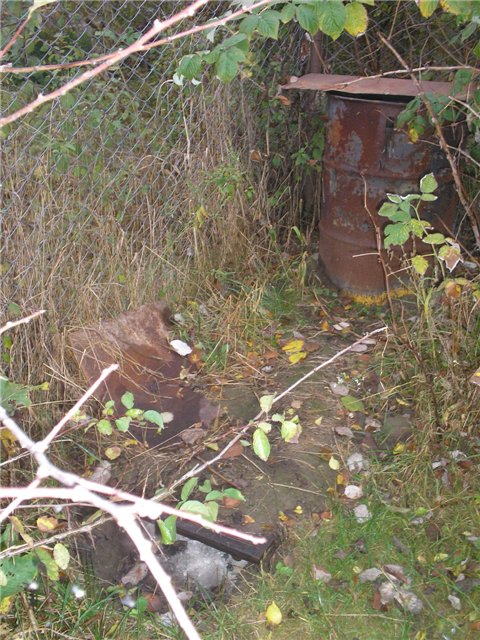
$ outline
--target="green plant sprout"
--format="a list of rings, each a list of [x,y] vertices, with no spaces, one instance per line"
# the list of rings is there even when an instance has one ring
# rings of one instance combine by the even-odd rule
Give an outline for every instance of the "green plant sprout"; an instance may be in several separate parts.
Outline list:
[[[263,461],[267,461],[270,455],[271,447],[268,435],[272,430],[272,422],[279,424],[281,437],[286,442],[296,442],[302,431],[301,423],[298,416],[286,417],[285,414],[276,413],[271,416],[270,421],[263,421],[257,422],[255,430],[253,434],[253,449],[256,455]],[[259,401],[262,412],[266,413],[267,418],[273,404],[274,399],[274,395],[263,395]]]
[[[422,177],[420,181],[420,194],[409,194],[404,196],[396,194],[387,194],[388,202],[383,203],[379,210],[378,214],[389,219],[391,223],[386,226],[384,230],[385,237],[383,246],[387,249],[395,245],[402,246],[412,237],[419,238],[423,243],[432,246],[432,256],[436,257],[441,265],[442,261],[451,273],[457,264],[463,261],[458,243],[453,239],[438,232],[432,232],[431,223],[421,218],[419,211],[422,202],[432,202],[438,199],[434,192],[439,185],[432,172]],[[423,276],[427,271],[430,264],[424,255],[416,254],[411,259],[411,264],[416,273]]]
[[[180,502],[175,506],[179,509],[191,513],[196,514],[208,521],[213,522],[217,520],[219,508],[219,504],[224,498],[228,498],[241,501],[245,501],[245,497],[238,489],[231,487],[224,490],[213,489],[211,482],[208,478],[199,486],[199,477],[193,477],[186,481],[182,488],[180,496]],[[164,519],[157,520],[157,525],[160,531],[163,544],[169,545],[174,543],[176,539],[176,526],[177,516],[171,515]],[[204,501],[188,499],[195,492],[199,492],[205,494]]]
[[[159,433],[164,429],[165,425],[172,421],[174,417],[171,412],[159,412],[155,410],[142,410],[134,406],[134,395],[128,391],[121,396],[121,402],[126,412],[118,418],[113,418],[115,410],[115,403],[112,399],[106,402],[102,411],[102,418],[90,420],[85,430],[87,430],[92,427],[96,428],[100,434],[108,436],[112,435],[115,425],[119,432],[127,432],[133,420],[137,426],[143,427],[148,423],[153,424],[157,426],[157,433]],[[84,420],[87,416],[78,414],[75,420]]]

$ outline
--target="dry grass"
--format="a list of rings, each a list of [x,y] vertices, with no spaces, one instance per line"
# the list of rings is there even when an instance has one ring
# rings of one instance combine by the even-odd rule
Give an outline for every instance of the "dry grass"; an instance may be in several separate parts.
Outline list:
[[[83,383],[68,349],[69,332],[163,297],[175,308],[186,307],[209,332],[214,324],[211,340],[230,342],[235,352],[242,337],[263,327],[261,301],[266,285],[286,263],[276,248],[270,220],[271,212],[267,195],[268,167],[249,163],[251,140],[259,135],[248,116],[247,97],[220,86],[213,95],[202,90],[182,108],[189,110],[179,133],[179,145],[155,155],[144,141],[131,152],[125,148],[112,160],[98,133],[91,179],[83,177],[75,164],[63,171],[53,170],[51,152],[27,157],[19,136],[7,149],[5,178],[7,214],[3,226],[4,245],[2,262],[5,274],[0,303],[4,309],[13,301],[25,313],[44,307],[46,315],[34,324],[14,331],[7,374],[11,380],[29,384],[50,380],[50,391],[41,397],[42,411],[35,411],[35,420],[51,420],[53,413],[78,396]],[[71,142],[88,148],[87,132],[78,128]],[[200,304],[209,308],[210,320],[197,316]],[[51,113],[47,128],[54,134],[55,120]],[[232,123],[233,101],[237,115],[235,128]]]

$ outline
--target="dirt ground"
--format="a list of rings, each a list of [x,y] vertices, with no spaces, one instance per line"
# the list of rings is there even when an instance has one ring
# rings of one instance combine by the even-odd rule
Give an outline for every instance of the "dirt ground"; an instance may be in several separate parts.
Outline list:
[[[360,384],[363,373],[371,371],[372,363],[370,354],[349,353],[315,374],[275,405],[274,412],[298,415],[303,430],[297,444],[287,444],[273,431],[270,436],[272,450],[268,462],[261,461],[250,447],[237,448],[237,455],[216,463],[201,474],[200,482],[210,478],[213,488],[224,489],[232,485],[242,491],[246,501],[229,508],[220,505],[218,522],[257,534],[272,536],[279,540],[286,528],[302,517],[324,512],[327,492],[335,487],[336,471],[329,466],[330,457],[337,454],[335,427],[346,426],[364,418],[347,412],[341,405],[339,396],[333,393],[330,384],[354,377],[354,385]],[[279,394],[307,373],[359,337],[348,330],[339,334],[312,332],[304,338],[316,342],[318,348],[300,363],[290,364],[282,352],[278,360],[261,375],[216,386],[220,397],[212,398],[226,410],[220,431],[228,433],[224,438],[220,433],[218,424],[205,432],[204,441],[208,443],[213,432],[220,448],[259,412],[259,397],[265,394]],[[165,449],[137,450],[130,448],[117,460],[113,462],[111,484],[129,491],[141,492],[148,497],[187,471],[192,465],[212,458],[216,454],[201,442],[193,445],[178,442]],[[111,522],[95,529],[84,547],[97,576],[110,584],[117,584],[135,562],[136,553],[126,536]],[[361,446],[360,441],[354,439],[349,447],[352,451]]]

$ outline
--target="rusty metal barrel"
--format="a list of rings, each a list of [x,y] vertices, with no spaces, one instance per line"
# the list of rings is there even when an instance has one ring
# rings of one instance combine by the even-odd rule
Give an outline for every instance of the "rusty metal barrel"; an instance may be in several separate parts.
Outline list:
[[[439,185],[436,202],[422,204],[421,215],[440,231],[453,228],[456,212],[457,200],[450,168],[446,156],[432,138],[412,143],[406,133],[396,128],[397,117],[411,98],[398,96],[353,95],[337,92],[328,94],[328,112],[327,135],[323,164],[319,251],[327,276],[340,290],[360,298],[376,300],[385,292],[385,274],[378,258],[376,228],[381,230],[389,222],[376,214],[388,192],[402,195],[419,192],[419,179],[427,173],[433,173]],[[389,270],[401,272],[400,251],[384,257],[389,263]],[[392,288],[402,286],[402,279],[393,277],[389,282]],[[431,250],[424,245],[425,252]]]

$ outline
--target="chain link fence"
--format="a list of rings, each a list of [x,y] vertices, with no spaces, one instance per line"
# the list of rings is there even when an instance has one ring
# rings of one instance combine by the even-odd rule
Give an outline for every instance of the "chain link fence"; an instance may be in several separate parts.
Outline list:
[[[302,98],[296,98],[289,111],[275,99],[279,83],[308,71],[310,43],[297,23],[283,28],[278,41],[258,39],[240,77],[227,86],[207,75],[200,85],[185,82],[181,87],[172,80],[182,56],[211,45],[202,34],[134,56],[6,128],[3,141],[2,270],[4,284],[0,296],[1,313],[48,308],[47,318],[30,328],[24,342],[15,342],[6,362],[11,378],[35,383],[50,375],[62,385],[70,379],[65,347],[68,330],[164,295],[179,298],[184,293],[194,296],[199,283],[189,284],[189,263],[201,264],[202,251],[216,252],[216,267],[234,270],[237,263],[249,268],[244,248],[261,226],[272,226],[272,209],[286,207],[296,188],[287,181],[294,151],[308,146],[309,127],[302,114]],[[172,15],[183,3],[161,0],[114,0],[110,2],[75,1],[50,3],[38,11],[5,60],[16,66],[62,64],[101,55],[131,43],[155,19]],[[379,32],[390,38],[409,65],[470,63],[468,42],[452,45],[449,20],[423,21],[413,3],[385,2],[370,10],[370,26],[365,36],[356,39],[344,34],[335,43],[323,36],[316,40],[320,56],[317,71],[351,74],[376,74],[400,67],[378,39]],[[79,74],[78,68],[3,75],[2,112],[8,113]],[[2,2],[2,42],[7,43],[28,12],[30,2]],[[230,2],[210,2],[194,17],[197,25],[230,9]],[[274,167],[266,166],[275,151],[279,160]],[[251,162],[255,149],[264,162]]]

